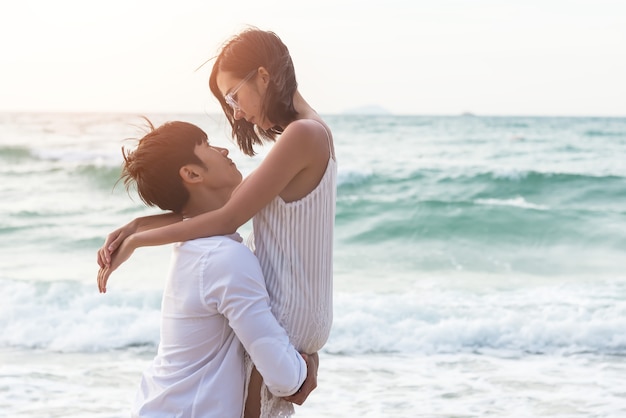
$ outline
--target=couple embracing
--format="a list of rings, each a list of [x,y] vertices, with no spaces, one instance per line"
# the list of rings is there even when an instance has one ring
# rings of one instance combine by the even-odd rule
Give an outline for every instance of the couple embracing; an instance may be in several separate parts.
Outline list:
[[[328,339],[332,321],[332,259],[337,170],[332,135],[328,126],[298,92],[294,68],[288,49],[275,33],[249,28],[229,39],[222,47],[214,63],[209,82],[210,89],[220,103],[240,149],[249,156],[256,154],[253,147],[269,140],[275,143],[258,168],[242,181],[242,175],[228,156],[228,150],[211,145],[205,133],[195,125],[174,120],[156,128],[152,125],[133,151],[124,150],[122,178],[127,187],[134,185],[143,202],[169,212],[137,219],[111,233],[98,253],[98,288],[103,293],[111,273],[139,247],[176,243],[162,302],[161,335],[157,356],[144,374],[132,408],[133,417],[267,417],[292,416],[294,403],[302,404],[317,384],[318,352]],[[253,222],[254,248],[245,247],[236,229],[252,218]]]

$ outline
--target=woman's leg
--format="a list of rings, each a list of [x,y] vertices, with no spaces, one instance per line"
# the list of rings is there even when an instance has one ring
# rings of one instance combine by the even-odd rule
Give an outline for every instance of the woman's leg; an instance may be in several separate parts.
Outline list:
[[[245,404],[244,409],[244,418],[260,418],[261,402],[261,390],[262,378],[260,374],[255,367],[253,367],[248,388],[248,393]]]

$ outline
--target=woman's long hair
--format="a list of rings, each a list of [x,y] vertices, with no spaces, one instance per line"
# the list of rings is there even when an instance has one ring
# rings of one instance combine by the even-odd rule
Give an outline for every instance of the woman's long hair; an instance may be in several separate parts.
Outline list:
[[[232,135],[241,150],[248,155],[255,155],[254,145],[260,145],[265,141],[275,141],[276,136],[283,132],[283,127],[295,120],[297,113],[293,104],[293,97],[297,88],[294,66],[287,47],[275,33],[254,28],[248,28],[226,41],[222,47],[216,59],[210,75],[209,84],[211,91],[218,100],[232,128]],[[235,120],[233,110],[225,101],[217,86],[217,73],[222,72],[229,72],[242,79],[252,71],[263,66],[270,74],[269,84],[262,105],[262,116],[273,123],[273,127],[267,130],[256,127],[244,119]]]

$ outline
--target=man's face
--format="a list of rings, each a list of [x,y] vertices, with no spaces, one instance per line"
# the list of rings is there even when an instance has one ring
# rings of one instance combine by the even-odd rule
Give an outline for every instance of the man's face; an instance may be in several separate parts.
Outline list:
[[[209,187],[216,189],[230,188],[233,189],[241,183],[242,175],[233,161],[228,156],[228,150],[224,148],[212,146],[207,142],[203,142],[202,144],[196,145],[194,152],[204,164],[206,169],[205,184]]]

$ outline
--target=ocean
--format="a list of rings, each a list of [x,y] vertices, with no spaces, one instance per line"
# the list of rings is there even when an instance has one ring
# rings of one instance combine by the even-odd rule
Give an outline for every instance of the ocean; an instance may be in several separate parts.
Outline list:
[[[626,118],[572,117],[406,116],[330,115],[324,117],[333,130],[339,167],[335,240],[334,321],[330,339],[320,354],[319,387],[295,415],[303,417],[626,417]],[[155,213],[116,182],[120,172],[122,146],[141,135],[142,121],[139,114],[84,114],[0,113],[0,417],[126,417],[143,370],[154,356],[158,342],[161,292],[169,262],[170,246],[142,248],[111,277],[106,295],[98,294],[96,254],[107,233],[135,217]],[[268,150],[250,159],[236,149],[222,116],[205,114],[147,114],[156,125],[168,120],[185,120],[203,127],[213,144],[225,147],[245,175],[253,171]],[[252,231],[249,223],[240,228],[243,236]]]

